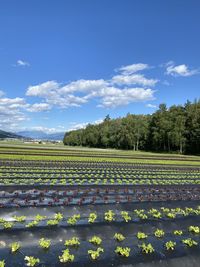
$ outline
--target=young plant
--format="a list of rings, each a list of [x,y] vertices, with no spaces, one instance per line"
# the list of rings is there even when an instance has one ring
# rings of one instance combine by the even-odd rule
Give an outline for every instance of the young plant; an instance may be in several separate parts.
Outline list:
[[[17,252],[20,248],[20,244],[18,242],[14,242],[10,244],[10,248],[12,253],[13,253]]]
[[[64,251],[63,249],[63,253],[60,257],[59,255],[59,261],[63,263],[73,262],[75,257],[74,256],[73,254],[70,254],[69,249],[65,249]]]
[[[1,260],[0,263],[0,267],[5,267],[5,260]]]
[[[51,245],[51,241],[48,239],[41,238],[39,241],[39,246],[44,249],[49,249],[50,245]]]
[[[39,258],[36,258],[32,256],[25,256],[24,260],[27,261],[26,264],[28,266],[33,267],[40,263],[40,262]]]
[[[137,238],[140,239],[145,239],[149,236],[148,235],[142,232],[138,232],[137,234]]]
[[[92,260],[97,260],[95,259],[99,258],[101,252],[102,254],[104,251],[104,249],[100,247],[98,247],[97,250],[88,250],[88,254],[89,254]]]
[[[197,226],[189,226],[189,230],[188,228],[189,232],[191,232],[195,234],[199,234],[200,232],[200,228]]]
[[[155,236],[159,238],[162,238],[165,234],[165,232],[161,229],[156,229],[156,231],[154,233]]]
[[[58,221],[61,221],[63,218],[63,214],[61,213],[57,213],[54,215],[54,219]]]
[[[130,217],[128,212],[126,211],[121,211],[121,215],[125,222],[127,222],[131,220],[131,217]]]
[[[115,253],[123,257],[129,257],[131,249],[128,247],[123,247],[117,246],[116,250],[115,248]]]
[[[181,230],[174,230],[173,234],[174,232],[174,236],[175,235],[181,236],[183,233],[183,231]]]
[[[155,251],[153,247],[150,243],[148,244],[143,243],[140,245],[139,246],[142,250],[143,253],[147,254],[151,254]]]
[[[11,229],[13,227],[14,223],[10,222],[4,222],[3,225],[4,229]]]
[[[46,219],[46,216],[43,216],[39,214],[38,213],[35,217],[35,221],[41,221]]]
[[[93,236],[90,240],[89,238],[89,242],[95,245],[100,245],[102,243],[102,239],[101,238],[97,236]]]
[[[184,239],[183,238],[182,243],[188,246],[189,247],[197,246],[198,244],[199,243],[194,240],[190,238],[186,239]]]
[[[26,216],[13,216],[13,219],[18,222],[22,223],[25,222],[26,218]]]
[[[170,241],[169,241],[165,243],[165,246],[167,250],[174,250],[176,245],[176,242]]]
[[[104,217],[106,221],[111,222],[115,220],[115,213],[111,210],[107,210],[109,211],[105,212]]]
[[[74,225],[78,222],[76,221],[80,219],[80,214],[76,214],[74,215],[67,220],[67,223],[71,225]]]
[[[65,241],[65,246],[73,246],[71,247],[75,246],[79,246],[80,244],[79,238],[75,237],[72,237],[72,238]]]
[[[54,219],[51,219],[47,221],[47,225],[52,226],[58,225],[59,221]]]
[[[27,228],[30,228],[38,225],[39,222],[34,220],[34,221],[31,222],[26,225]]]
[[[171,212],[167,213],[167,217],[171,219],[173,219],[177,216],[175,215],[177,214]]]
[[[89,215],[88,222],[90,223],[94,223],[97,218],[97,214],[95,213],[90,213]]]
[[[116,240],[119,242],[121,242],[126,238],[120,233],[115,233],[114,238]]]

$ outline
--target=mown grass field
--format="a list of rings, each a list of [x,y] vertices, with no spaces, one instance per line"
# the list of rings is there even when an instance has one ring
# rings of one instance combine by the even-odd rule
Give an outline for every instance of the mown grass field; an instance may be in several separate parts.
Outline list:
[[[126,151],[110,149],[100,149],[77,147],[73,147],[65,146],[61,144],[26,144],[18,142],[0,142],[0,159],[9,159],[32,160],[62,160],[92,161],[94,160],[100,162],[121,162],[130,163],[153,164],[183,165],[200,166],[200,156],[185,155],[175,154],[157,153],[136,151]]]

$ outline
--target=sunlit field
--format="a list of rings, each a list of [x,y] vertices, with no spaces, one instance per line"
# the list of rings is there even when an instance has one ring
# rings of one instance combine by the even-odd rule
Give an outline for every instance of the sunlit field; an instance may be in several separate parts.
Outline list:
[[[172,266],[179,263],[183,266],[190,260],[198,262],[200,239],[200,156],[181,156],[177,154],[161,154],[142,152],[67,147],[60,144],[24,144],[20,142],[0,142],[0,181],[1,185],[0,198],[0,229],[1,233],[0,258],[6,262],[6,266],[22,266],[26,263],[34,266],[132,266],[133,262],[139,266],[153,266],[159,262],[159,266]]]

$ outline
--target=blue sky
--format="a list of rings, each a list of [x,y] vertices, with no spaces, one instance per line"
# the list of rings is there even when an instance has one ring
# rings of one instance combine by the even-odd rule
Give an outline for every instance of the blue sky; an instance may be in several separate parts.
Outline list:
[[[200,0],[170,0],[166,1],[156,0],[51,0],[1,0],[0,6],[0,129],[16,131],[27,129],[42,129],[51,132],[75,129],[90,123],[99,123],[108,113],[113,118],[126,115],[128,113],[153,113],[159,104],[164,102],[168,105],[185,103],[187,99],[192,101],[200,96],[199,90],[200,78],[200,18],[199,14],[200,6]]]

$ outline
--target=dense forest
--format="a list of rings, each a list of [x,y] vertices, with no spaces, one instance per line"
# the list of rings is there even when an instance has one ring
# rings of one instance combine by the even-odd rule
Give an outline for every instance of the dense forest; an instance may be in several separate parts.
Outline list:
[[[159,109],[151,115],[141,115],[127,114],[127,116],[122,118],[112,119],[107,115],[103,122],[97,125],[93,125],[89,124],[86,128],[72,131],[66,133],[63,141],[65,145],[94,147],[103,148],[111,148],[135,150],[158,151],[169,151],[167,152],[178,151],[179,153],[200,154],[200,100],[197,100],[192,103],[188,101],[185,105],[174,105],[169,108],[164,104],[160,104]]]

